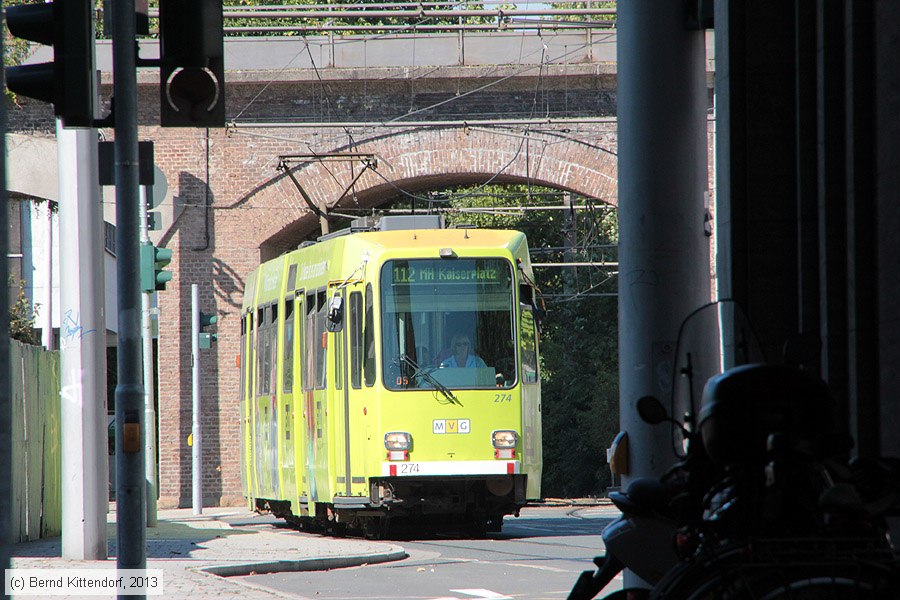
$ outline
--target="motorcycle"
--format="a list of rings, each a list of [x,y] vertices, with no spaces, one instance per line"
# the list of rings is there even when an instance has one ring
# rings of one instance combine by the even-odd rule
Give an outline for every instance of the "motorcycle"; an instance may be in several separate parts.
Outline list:
[[[896,554],[886,533],[885,516],[897,505],[900,471],[891,460],[846,462],[852,441],[832,422],[833,404],[827,386],[795,364],[767,364],[745,316],[732,301],[721,301],[704,306],[687,317],[680,329],[676,347],[670,408],[652,396],[637,400],[638,415],[648,424],[672,426],[673,451],[680,460],[661,477],[634,479],[625,492],[611,492],[609,497],[623,514],[601,532],[607,553],[594,559],[598,570],[583,572],[570,593],[569,600],[593,599],[625,567],[653,587],[618,590],[606,599],[828,598],[833,597],[887,598],[898,582]],[[795,363],[810,359],[809,340],[803,340],[804,351],[785,350]],[[683,414],[681,422],[670,416]]]

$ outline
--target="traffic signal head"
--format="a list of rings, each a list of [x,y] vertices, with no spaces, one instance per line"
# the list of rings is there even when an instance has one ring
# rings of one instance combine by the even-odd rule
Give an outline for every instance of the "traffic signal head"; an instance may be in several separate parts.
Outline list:
[[[170,263],[172,256],[172,251],[164,248],[158,248],[149,243],[142,243],[140,247],[140,271],[141,289],[145,292],[153,292],[159,290],[164,290],[167,282],[171,281],[172,277],[171,271],[165,271],[164,268]]]
[[[51,3],[14,5],[5,7],[5,17],[8,29],[13,37],[53,46],[53,62],[6,67],[6,82],[8,90],[19,95],[53,103],[55,113],[66,127],[91,127],[94,121],[95,86],[93,6],[91,0],[57,0]]]
[[[221,0],[194,0],[187,2],[180,0],[160,0],[160,110],[162,126],[211,127],[225,127],[224,82],[223,7]]]
[[[217,323],[217,315],[213,314],[206,314],[201,311],[199,316],[200,322],[199,345],[200,349],[207,349],[211,348],[211,343],[217,341],[217,334],[203,331],[203,328]]]

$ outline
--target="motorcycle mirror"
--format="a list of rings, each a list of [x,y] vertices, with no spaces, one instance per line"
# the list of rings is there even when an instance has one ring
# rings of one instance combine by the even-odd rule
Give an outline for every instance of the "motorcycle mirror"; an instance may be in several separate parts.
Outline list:
[[[651,424],[658,424],[672,420],[662,403],[656,398],[652,396],[643,396],[637,402],[637,410],[639,415],[644,422]]]

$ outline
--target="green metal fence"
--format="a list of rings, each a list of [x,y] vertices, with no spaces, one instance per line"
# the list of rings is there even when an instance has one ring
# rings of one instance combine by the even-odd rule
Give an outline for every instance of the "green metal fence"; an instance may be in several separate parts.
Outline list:
[[[60,352],[46,350],[41,347],[23,344],[11,339],[10,346],[12,402],[12,529],[14,542],[31,540],[61,535],[61,504],[60,399]]]

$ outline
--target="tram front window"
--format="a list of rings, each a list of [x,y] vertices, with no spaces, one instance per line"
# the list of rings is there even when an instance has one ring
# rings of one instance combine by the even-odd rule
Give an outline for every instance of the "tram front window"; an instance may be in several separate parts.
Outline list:
[[[386,261],[381,271],[383,380],[388,389],[456,388],[483,388],[512,387],[516,381],[513,306],[512,266],[509,261],[499,258],[418,259]]]

